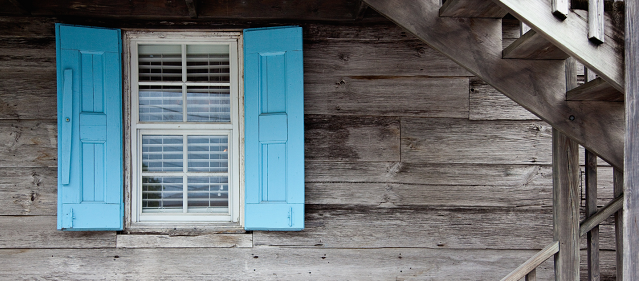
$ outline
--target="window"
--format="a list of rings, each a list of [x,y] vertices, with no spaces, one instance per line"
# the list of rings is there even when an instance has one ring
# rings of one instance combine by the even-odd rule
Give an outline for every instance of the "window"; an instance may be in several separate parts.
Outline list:
[[[247,29],[240,32],[127,32],[123,48],[121,31],[117,29],[56,24],[56,38],[58,150],[58,194],[57,229],[69,231],[112,231],[132,227],[186,227],[194,224],[218,227],[223,225],[242,226],[247,230],[294,231],[304,229],[304,137],[302,32],[300,27],[280,27]],[[123,82],[123,69],[127,78]]]
[[[160,222],[238,222],[240,209],[240,119],[241,113],[239,103],[239,52],[238,47],[239,33],[181,33],[175,32],[145,33],[132,33],[129,44],[130,62],[130,89],[131,97],[130,134],[132,178],[131,183],[131,223]]]

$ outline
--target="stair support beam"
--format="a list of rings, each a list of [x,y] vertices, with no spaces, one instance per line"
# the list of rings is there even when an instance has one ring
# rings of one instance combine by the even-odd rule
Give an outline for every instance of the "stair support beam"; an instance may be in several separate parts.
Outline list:
[[[447,0],[440,9],[440,16],[445,17],[469,17],[492,18],[503,18],[508,12],[490,0]]]
[[[553,44],[597,73],[619,91],[623,92],[625,86],[624,82],[623,53],[619,50],[623,50],[623,40],[614,40],[620,38],[610,38],[600,45],[591,42],[588,38],[588,21],[576,13],[568,11],[566,18],[562,20],[549,13],[552,4],[546,0],[493,0],[511,14],[528,25],[534,30]]]
[[[435,0],[422,1],[390,0],[364,0],[369,6],[419,38],[431,47],[439,51],[537,116],[579,143],[615,167],[623,167],[623,148],[624,108],[622,103],[608,103],[585,101],[576,101],[566,102],[565,97],[566,89],[564,77],[564,63],[558,60],[550,61],[541,61],[510,59],[502,59],[501,33],[501,19],[467,18],[453,18],[439,17],[439,1]]]

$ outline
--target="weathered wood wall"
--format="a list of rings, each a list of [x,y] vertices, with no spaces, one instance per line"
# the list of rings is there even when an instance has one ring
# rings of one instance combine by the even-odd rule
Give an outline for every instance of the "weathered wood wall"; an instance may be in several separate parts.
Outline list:
[[[499,279],[552,241],[551,128],[463,69],[388,22],[342,24],[299,23],[304,29],[305,68],[306,186],[306,229],[301,232],[255,232],[243,234],[213,234],[190,230],[162,235],[130,234],[111,232],[61,232],[56,230],[56,109],[54,20],[50,18],[0,17],[0,279],[99,279],[256,279],[491,280]],[[615,279],[614,229],[612,220],[601,226],[602,280]],[[612,197],[612,167],[600,166],[600,207]],[[547,261],[538,270],[539,279],[551,280],[553,264]],[[504,21],[504,41],[514,38],[516,23]],[[161,21],[147,26],[177,26]]]

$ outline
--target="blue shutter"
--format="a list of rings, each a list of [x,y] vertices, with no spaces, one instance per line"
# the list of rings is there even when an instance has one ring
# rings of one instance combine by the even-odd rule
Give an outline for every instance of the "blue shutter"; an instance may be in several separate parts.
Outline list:
[[[61,230],[121,230],[123,225],[123,165],[122,140],[121,41],[120,30],[84,27],[56,24],[57,69],[58,149],[58,212],[57,228]]]
[[[250,29],[244,30],[245,132],[245,230],[302,230],[304,226],[304,144],[302,31],[300,27],[280,27],[276,28]]]

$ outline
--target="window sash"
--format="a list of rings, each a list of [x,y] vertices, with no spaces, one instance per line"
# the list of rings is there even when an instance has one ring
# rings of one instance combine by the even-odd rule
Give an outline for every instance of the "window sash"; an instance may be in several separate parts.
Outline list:
[[[219,38],[191,38],[187,40],[174,36],[167,36],[163,39],[151,38],[131,38],[129,46],[130,56],[131,106],[130,118],[131,125],[132,173],[131,204],[131,215],[132,223],[159,222],[167,223],[194,222],[240,222],[239,210],[241,206],[240,175],[241,171],[239,162],[240,148],[239,144],[240,134],[240,113],[239,98],[241,58],[239,54],[238,42],[242,36],[238,35]],[[142,176],[159,176],[178,175],[174,173],[141,171],[141,136],[150,134],[164,135],[173,133],[205,136],[223,134],[228,135],[229,152],[227,173],[211,172],[183,172],[177,173],[185,178],[189,176],[209,176],[228,175],[228,195],[229,209],[219,208],[224,213],[152,213],[148,212],[142,213]],[[139,81],[137,54],[139,44],[177,44],[185,48],[186,45],[199,45],[225,44],[229,45],[229,82],[165,81]],[[139,86],[180,86],[183,90],[183,100],[187,100],[186,89],[195,86],[227,87],[230,94],[230,122],[187,122],[187,114],[183,114],[182,122],[139,122]],[[187,105],[184,101],[182,104],[185,110]]]

